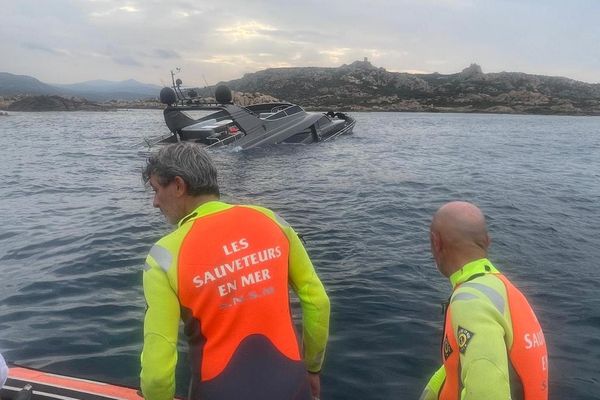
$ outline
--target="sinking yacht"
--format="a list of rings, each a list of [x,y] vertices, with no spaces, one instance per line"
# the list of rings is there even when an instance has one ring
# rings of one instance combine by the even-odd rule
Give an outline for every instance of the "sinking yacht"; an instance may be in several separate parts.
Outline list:
[[[178,78],[172,88],[166,87],[161,90],[160,97],[161,102],[167,105],[164,114],[165,121],[172,134],[160,141],[164,143],[180,141],[193,141],[209,146],[231,145],[243,149],[279,143],[307,143],[327,141],[344,134],[351,133],[356,121],[347,114],[331,111],[324,113],[304,111],[300,106],[285,102],[258,104],[245,107],[233,104],[231,92],[227,86],[221,85],[216,88],[215,93],[216,103],[203,103],[193,95],[186,95],[180,87],[181,82]],[[208,115],[195,120],[188,113],[195,110],[214,111]]]

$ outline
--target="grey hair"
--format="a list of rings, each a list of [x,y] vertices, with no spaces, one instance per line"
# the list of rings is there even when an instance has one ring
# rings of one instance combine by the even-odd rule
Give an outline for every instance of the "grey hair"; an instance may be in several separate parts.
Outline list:
[[[147,183],[151,176],[155,176],[161,186],[169,185],[177,176],[181,177],[187,185],[187,194],[194,196],[206,194],[213,194],[219,196],[219,189],[217,179],[217,170],[207,152],[198,144],[187,142],[180,142],[163,147],[148,158],[146,165],[142,173],[143,180]]]

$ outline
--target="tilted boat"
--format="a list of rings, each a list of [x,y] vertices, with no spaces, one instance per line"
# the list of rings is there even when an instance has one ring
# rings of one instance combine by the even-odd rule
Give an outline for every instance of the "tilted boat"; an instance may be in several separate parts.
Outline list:
[[[172,134],[160,142],[192,141],[211,146],[233,145],[242,149],[281,143],[302,143],[323,142],[351,132],[355,124],[355,119],[344,113],[330,111],[326,113],[316,112],[307,112],[298,105],[284,102],[250,105],[245,107],[233,104],[231,91],[224,85],[218,86],[215,91],[216,104],[203,103],[199,99],[185,94],[181,87],[181,81],[177,79],[172,88],[166,87],[161,90],[160,96],[161,102],[167,105],[164,114],[165,121]],[[198,119],[192,118],[187,112],[195,110],[214,111],[208,115]]]

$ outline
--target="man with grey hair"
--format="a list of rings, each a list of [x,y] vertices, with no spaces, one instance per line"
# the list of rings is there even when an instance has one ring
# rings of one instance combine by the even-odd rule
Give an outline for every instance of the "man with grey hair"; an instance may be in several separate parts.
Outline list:
[[[430,380],[421,397],[422,400],[505,400],[509,399],[544,400],[548,398],[548,359],[543,332],[532,309],[522,293],[511,284],[493,265],[487,258],[487,250],[490,244],[484,216],[480,209],[468,202],[456,201],[445,204],[434,215],[430,229],[431,250],[439,271],[451,281],[454,290],[446,308],[441,354],[443,365]]]
[[[321,368],[328,336],[329,314],[329,299],[297,234],[283,219],[270,210],[258,206],[232,205],[220,201],[216,169],[206,152],[198,144],[178,143],[163,147],[148,159],[142,178],[154,189],[153,206],[159,208],[171,224],[178,225],[175,230],[158,241],[147,256],[143,277],[144,290],[147,306],[144,324],[144,343],[141,359],[142,368],[140,376],[142,392],[146,400],[172,400],[175,393],[175,375],[179,318],[184,321],[184,332],[188,339],[191,374],[189,400],[243,399],[272,400],[293,399],[304,400],[319,396]],[[288,283],[299,297],[303,315],[303,355],[300,348],[290,312]]]

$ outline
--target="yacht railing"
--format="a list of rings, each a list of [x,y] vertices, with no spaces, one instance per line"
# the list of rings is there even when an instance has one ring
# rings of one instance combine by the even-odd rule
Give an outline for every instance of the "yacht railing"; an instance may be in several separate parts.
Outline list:
[[[206,139],[213,140],[214,140],[214,142],[206,146],[206,148],[210,148],[215,146],[228,144],[234,142],[239,139],[245,135],[244,133],[240,131],[234,134],[223,139],[215,138],[208,138]]]

